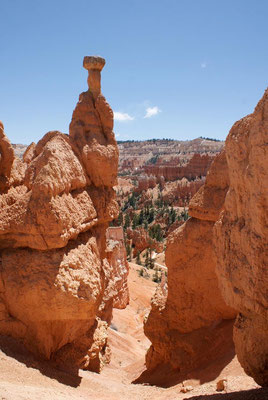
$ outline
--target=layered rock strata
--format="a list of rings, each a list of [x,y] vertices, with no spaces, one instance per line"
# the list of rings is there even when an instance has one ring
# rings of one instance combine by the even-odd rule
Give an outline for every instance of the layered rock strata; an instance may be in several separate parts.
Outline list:
[[[228,174],[225,153],[223,152],[215,158],[207,176],[205,184],[193,198],[190,204],[189,213],[193,216],[187,222],[169,235],[166,252],[166,264],[168,268],[168,292],[159,288],[152,302],[152,309],[145,324],[145,333],[152,343],[146,357],[147,370],[140,379],[159,384],[167,384],[173,378],[178,379],[198,367],[202,366],[223,355],[232,345],[232,330],[233,322],[236,312],[230,307],[225,304],[218,287],[216,273],[216,257],[213,251],[213,227],[223,205],[228,186]]]
[[[107,260],[105,232],[109,222],[117,216],[118,209],[113,188],[117,180],[118,151],[113,131],[113,113],[100,90],[100,72],[106,61],[99,57],[85,57],[84,66],[89,72],[89,89],[80,96],[70,124],[70,134],[66,135],[56,131],[49,132],[36,144],[30,145],[25,154],[23,162],[15,158],[11,144],[3,133],[3,124],[0,125],[0,194],[0,334],[10,335],[21,339],[30,350],[47,359],[53,359],[57,364],[75,368],[81,367],[99,371],[105,358],[107,337],[107,322],[104,317],[111,314],[111,310],[107,311],[106,298],[112,308],[111,297],[116,296],[116,291],[108,296],[107,290],[108,284],[115,278],[112,267]]]
[[[189,180],[197,178],[197,177],[206,176],[208,170],[214,158],[214,157],[207,154],[202,155],[195,153],[189,161],[184,165],[180,165],[178,160],[173,160],[169,165],[168,163],[158,164],[152,165],[148,165],[144,166],[144,170],[147,175],[152,175],[158,177],[163,176],[166,181],[172,181],[184,178],[184,177]]]
[[[239,313],[234,328],[234,341],[238,358],[247,373],[253,377],[258,384],[268,386],[268,276],[267,268],[268,264],[268,216],[267,212],[268,192],[268,89],[256,107],[254,113],[243,118],[234,124],[226,140],[226,151],[230,182],[230,187],[227,195],[223,214],[215,226],[215,244],[218,257],[217,272],[220,286],[226,303],[235,308]]]

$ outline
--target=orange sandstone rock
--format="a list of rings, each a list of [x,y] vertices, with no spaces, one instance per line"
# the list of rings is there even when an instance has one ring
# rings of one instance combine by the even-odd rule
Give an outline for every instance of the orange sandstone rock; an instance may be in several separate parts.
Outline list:
[[[185,178],[177,181],[164,183],[162,193],[163,200],[170,204],[183,207],[183,206],[187,205],[189,201],[200,188],[200,187],[204,185],[205,178],[199,179],[193,181],[189,181]]]
[[[81,94],[76,107],[73,113],[72,120],[70,124],[70,138],[75,148],[77,149],[80,160],[88,175],[96,187],[105,186],[111,187],[117,184],[117,173],[118,159],[119,155],[113,130],[113,112],[103,95],[100,92],[100,72],[106,61],[100,58],[85,57],[84,62],[84,67],[89,70],[89,77],[88,82],[89,86],[89,90]]]
[[[144,166],[144,170],[147,175],[153,175],[157,177],[164,177],[166,181],[172,181],[184,178],[184,177],[190,180],[200,176],[205,176],[214,158],[214,157],[207,154],[202,155],[195,153],[189,161],[184,165],[179,165],[179,160],[174,160],[169,164],[162,164],[148,165]]]
[[[124,240],[123,229],[122,227],[109,227],[106,232],[107,242],[107,256],[109,263],[113,268],[113,282],[115,295],[113,297],[113,307],[118,309],[122,309],[126,307],[129,303],[129,293],[127,281],[129,270],[129,268]]]
[[[214,222],[222,208],[227,187],[219,192],[217,186],[213,186],[213,182],[217,182],[217,175],[224,175],[223,182],[228,183],[228,173],[224,159],[226,154],[223,153],[216,157],[211,166],[210,173],[203,188],[194,196],[190,204],[191,213],[201,217],[201,219],[192,217],[184,224],[169,235],[167,244],[166,257],[166,264],[168,268],[168,295],[165,291],[153,299],[152,309],[145,324],[145,333],[152,343],[146,358],[147,371],[139,378],[156,384],[167,384],[174,376],[178,379],[198,367],[203,366],[221,356],[232,346],[232,332],[233,320],[236,314],[234,310],[226,305],[218,287],[215,269],[216,265],[216,257],[213,251],[213,230]],[[202,201],[208,190],[212,198],[212,205],[216,211],[206,220],[208,201]],[[225,166],[224,171],[219,170],[221,166]]]
[[[133,253],[133,257],[136,257],[137,253],[142,251],[149,247],[150,238],[148,232],[142,227],[137,227],[136,229],[128,228],[127,231],[127,237],[132,240]]]
[[[25,154],[24,163],[15,158],[13,149],[3,132],[3,124],[0,125],[0,249],[0,334],[6,334],[22,339],[27,347],[33,352],[66,368],[87,368],[99,371],[105,360],[107,351],[107,323],[102,310],[113,306],[108,300],[119,294],[115,291],[107,294],[110,280],[115,280],[114,269],[107,261],[105,232],[109,222],[117,216],[118,210],[113,187],[116,183],[118,156],[118,151],[113,132],[113,112],[100,91],[100,67],[105,63],[102,58],[85,58],[84,66],[96,65],[90,72],[89,90],[81,94],[70,125],[70,136],[56,131],[49,132],[35,145],[30,145]]]
[[[26,149],[23,155],[23,161],[28,164],[30,163],[34,156],[34,153],[36,145],[33,141]]]
[[[229,187],[229,179],[228,170],[225,151],[223,151],[217,156],[217,160],[216,164],[211,167],[207,174],[206,179],[206,183],[201,187],[197,193],[192,199],[189,205],[189,214],[194,217],[200,220],[213,221],[217,221],[218,217],[223,205],[223,201]]]
[[[15,157],[14,152],[14,151],[11,144],[6,136],[4,132],[4,127],[2,122],[0,120],[0,141],[1,163],[0,165],[1,187],[2,192],[4,188],[4,184],[8,185],[8,178],[10,177],[11,173],[12,165]]]
[[[219,282],[225,301],[239,312],[234,328],[234,341],[238,358],[247,373],[253,377],[258,384],[268,386],[268,291],[268,274],[267,270],[268,260],[268,228],[267,211],[268,189],[268,132],[268,91],[267,89],[256,107],[254,112],[234,124],[226,140],[226,154],[229,173],[230,185],[226,198],[224,211],[215,227],[216,238],[215,243],[218,260],[217,271]]]
[[[2,122],[0,120],[0,193],[6,193],[11,186],[18,186],[22,181],[24,174],[26,166],[24,163],[15,156],[13,148],[9,140],[4,132],[4,127]]]

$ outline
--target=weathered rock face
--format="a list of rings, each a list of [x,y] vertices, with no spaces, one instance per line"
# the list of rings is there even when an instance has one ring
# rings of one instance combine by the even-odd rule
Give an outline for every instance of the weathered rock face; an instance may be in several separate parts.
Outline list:
[[[113,268],[113,280],[114,286],[113,290],[109,290],[110,292],[114,292],[113,299],[113,308],[124,309],[129,303],[129,293],[127,281],[128,276],[129,268],[124,240],[123,227],[109,227],[106,232],[107,242],[107,256],[109,263]]]
[[[7,334],[22,339],[30,350],[61,365],[99,370],[105,355],[107,335],[104,308],[105,298],[112,298],[107,293],[108,282],[113,278],[113,268],[106,259],[106,239],[105,234],[108,222],[117,216],[118,210],[113,187],[116,183],[118,151],[113,132],[113,113],[105,99],[100,92],[100,73],[105,61],[98,57],[85,58],[84,65],[89,71],[90,90],[81,94],[72,119],[69,136],[56,131],[47,133],[36,145],[32,144],[26,151],[23,163],[15,158],[13,150],[3,131],[3,125],[0,126],[0,149],[1,153],[0,168],[1,181],[0,210],[0,241],[1,245],[0,282],[0,334]]]
[[[23,157],[22,157],[24,162],[28,164],[30,163],[34,156],[34,153],[36,145],[33,141],[26,149],[24,153],[23,152]]]
[[[196,194],[192,199],[189,205],[189,212],[191,216],[197,219],[202,220],[215,222],[218,218],[223,205],[224,200],[229,186],[229,176],[228,169],[226,161],[226,156],[225,151],[222,151],[208,172],[205,183],[199,190]]]
[[[169,204],[182,207],[188,204],[190,200],[193,196],[200,188],[200,187],[204,185],[205,178],[199,179],[193,181],[189,181],[185,178],[179,181],[171,182],[166,182],[163,186],[162,194],[163,200]]]
[[[157,240],[150,237],[148,231],[146,230],[142,227],[137,227],[136,229],[128,228],[126,234],[127,232],[127,237],[129,238],[131,243],[130,243],[133,250],[133,257],[137,256],[138,252],[141,252],[150,247],[152,249],[159,253],[159,252],[163,252],[163,243],[161,242],[157,242]]]
[[[134,230],[130,228],[127,229],[127,237],[132,240],[131,241],[133,249],[133,257],[136,257],[137,253],[141,252],[147,248],[148,248],[150,238],[148,233],[144,228],[140,227],[139,227],[135,229]]]
[[[0,120],[0,193],[6,193],[11,186],[18,186],[22,181],[25,171],[25,165],[15,156],[13,148],[9,140],[6,136],[4,132],[4,126]]]
[[[153,383],[164,384],[170,379],[173,373],[178,377],[208,363],[218,357],[222,356],[232,344],[232,330],[233,322],[236,312],[225,304],[218,287],[215,269],[216,265],[216,257],[213,251],[213,227],[223,204],[228,187],[228,176],[226,160],[224,152],[215,158],[204,187],[193,197],[190,208],[190,213],[196,217],[191,218],[168,237],[166,256],[166,264],[168,268],[168,295],[164,290],[161,296],[159,292],[153,301],[152,308],[145,326],[145,333],[152,343],[146,358],[147,371],[141,378]],[[211,204],[214,213],[208,214],[206,210],[208,206],[207,193],[214,199]],[[222,183],[221,191],[218,191],[217,183],[220,176]],[[160,373],[165,370],[166,374]]]
[[[247,116],[234,124],[226,140],[226,151],[230,182],[230,187],[226,198],[224,211],[215,227],[216,238],[215,243],[218,260],[217,272],[222,293],[227,303],[239,312],[234,329],[234,340],[238,358],[247,373],[253,377],[259,384],[268,386],[268,291],[268,275],[267,271],[268,259],[268,223],[267,219],[268,177],[267,173],[268,169],[268,89],[258,104],[253,114]]]
[[[268,386],[268,313],[268,297],[267,250],[268,246],[267,209],[268,186],[267,171],[268,93],[268,89],[253,113],[234,124],[226,141],[226,152],[217,157],[211,166],[204,185],[190,201],[189,214],[193,217],[169,236],[166,254],[166,263],[169,268],[168,279],[168,296],[160,287],[152,303],[152,310],[145,325],[145,332],[152,342],[146,361],[148,369],[144,378],[155,383],[161,382],[160,370],[169,374],[191,371],[194,367],[206,364],[214,357],[220,357],[226,350],[231,337],[232,318],[238,313],[234,328],[234,339],[237,355],[246,372],[262,385]],[[215,272],[219,283],[218,287]]]

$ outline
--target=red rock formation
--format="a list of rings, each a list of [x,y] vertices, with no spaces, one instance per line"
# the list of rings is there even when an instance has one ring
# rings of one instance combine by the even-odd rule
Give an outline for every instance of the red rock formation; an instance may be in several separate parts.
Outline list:
[[[163,176],[166,181],[172,181],[180,179],[184,177],[188,179],[193,179],[197,177],[205,176],[212,162],[214,157],[207,154],[202,155],[195,153],[191,159],[184,165],[157,165],[159,164],[153,165],[148,165],[144,166],[144,170],[147,175],[153,175],[157,177]]]
[[[24,159],[27,163],[18,165],[11,146],[4,134],[2,124],[0,131],[1,164],[0,227],[1,256],[0,271],[0,334],[6,334],[21,338],[30,350],[65,367],[87,368],[99,371],[105,357],[107,334],[107,322],[103,321],[104,297],[108,298],[106,289],[113,276],[113,267],[106,261],[106,243],[105,232],[109,221],[117,216],[118,209],[113,188],[116,183],[118,156],[118,151],[113,132],[113,113],[105,99],[100,92],[100,72],[105,62],[101,57],[86,57],[83,64],[89,71],[90,90],[81,94],[72,119],[69,136],[55,131],[47,133],[36,145],[27,150]]]
[[[157,139],[141,141],[126,141],[119,142],[120,157],[119,160],[119,173],[126,174],[146,173],[145,166],[153,167],[156,166],[156,171],[159,166],[166,167],[171,166],[170,171],[174,167],[184,166],[185,167],[194,154],[213,156],[219,153],[222,149],[225,143],[223,142],[202,138],[198,138],[193,140],[182,141],[166,139]],[[194,167],[196,159],[197,162],[198,171],[200,168],[198,165],[200,161],[198,156],[193,162]],[[201,158],[201,162],[205,161]]]
[[[121,170],[134,170],[138,168],[142,165],[142,161],[135,158],[131,159],[128,159],[122,160]]]
[[[128,228],[126,234],[131,243],[133,250],[133,257],[136,257],[138,252],[141,252],[148,248],[150,248],[154,250],[159,253],[163,251],[163,243],[161,242],[157,242],[156,239],[152,239],[149,235],[148,231],[147,231],[142,227],[138,227],[135,229]]]
[[[150,238],[148,233],[144,228],[140,227],[139,227],[135,229],[128,228],[126,233],[128,238],[131,240],[133,248],[133,257],[136,257],[137,253],[141,252],[147,248],[148,248]]]
[[[182,225],[184,224],[184,220],[178,221],[179,220],[175,221],[172,225],[169,226],[166,236],[168,236],[174,231]]]
[[[137,184],[138,182],[138,186],[134,189],[135,192],[140,193],[145,190],[148,190],[149,188],[153,188],[156,186],[157,182],[156,177],[153,176],[143,175],[139,177],[138,176]]]
[[[31,162],[34,156],[35,149],[36,145],[33,141],[26,149],[23,155],[23,161],[28,164]]]
[[[192,181],[188,181],[185,177],[184,179],[174,182],[166,182],[163,189],[162,194],[163,200],[169,204],[171,204],[174,206],[180,206],[182,207],[188,204],[190,200],[194,195],[200,188],[204,183],[205,179],[199,179]]]
[[[21,182],[23,178],[25,170],[25,165],[15,156],[13,148],[9,140],[6,136],[4,132],[4,127],[2,122],[0,120],[0,193],[5,193],[12,186],[18,186]]]
[[[142,378],[158,384],[162,381],[159,370],[163,376],[163,371],[175,376],[184,371],[188,373],[195,367],[204,364],[226,352],[230,338],[231,318],[238,314],[234,327],[234,339],[237,355],[246,372],[250,375],[261,385],[268,386],[268,319],[267,315],[268,303],[267,288],[268,282],[267,265],[268,231],[266,218],[267,212],[267,166],[268,94],[267,90],[253,113],[234,124],[226,141],[226,157],[223,153],[215,159],[207,176],[206,183],[190,201],[189,212],[192,218],[169,236],[166,254],[166,263],[169,268],[168,279],[168,294],[165,302],[165,293],[158,293],[153,300],[152,310],[145,325],[145,332],[152,342],[146,361],[148,370]],[[215,271],[219,281],[219,290],[216,279]],[[214,243],[216,251],[212,252]]]
[[[122,309],[126,307],[129,303],[129,293],[127,281],[129,269],[129,265],[128,265],[125,245],[124,241],[123,228],[121,227],[109,227],[106,232],[107,242],[107,256],[109,263],[113,268],[113,276],[114,288],[110,292],[114,291],[113,300],[113,307],[118,309]]]
[[[192,200],[190,210],[197,218],[191,218],[168,237],[166,256],[166,264],[168,268],[168,295],[159,292],[153,301],[152,308],[145,326],[145,334],[151,340],[152,345],[147,354],[146,361],[147,371],[140,379],[159,384],[164,384],[171,380],[172,375],[178,379],[196,368],[209,363],[217,357],[221,357],[232,344],[232,331],[233,319],[237,313],[225,304],[217,284],[217,279],[215,271],[216,263],[216,258],[213,252],[213,225],[212,214],[207,218],[206,210],[202,210],[203,206],[207,206],[206,199],[207,190],[206,186],[209,185],[209,191],[218,202],[211,205],[219,212],[223,204],[228,185],[228,174],[224,152],[216,157],[211,167],[209,176],[206,181],[204,189],[196,194]],[[219,196],[217,184],[219,176],[222,181],[222,189]],[[218,216],[215,212],[214,219]],[[198,208],[194,205],[198,202]]]
[[[268,275],[267,271],[268,259],[268,234],[267,211],[268,189],[268,150],[267,146],[268,118],[268,89],[252,114],[247,116],[234,124],[226,140],[226,151],[230,182],[230,187],[226,198],[224,211],[215,227],[216,235],[215,245],[218,258],[217,271],[222,292],[227,303],[239,312],[234,329],[234,341],[238,358],[247,373],[253,377],[258,384],[268,386],[268,292]]]
[[[5,137],[4,131],[4,127],[1,121],[0,124],[0,144],[1,158],[1,162],[0,166],[1,166],[0,174],[2,182],[5,178],[7,179],[9,178],[11,174],[11,170],[14,159],[14,151],[11,144],[6,136]],[[8,182],[5,183],[8,184]]]

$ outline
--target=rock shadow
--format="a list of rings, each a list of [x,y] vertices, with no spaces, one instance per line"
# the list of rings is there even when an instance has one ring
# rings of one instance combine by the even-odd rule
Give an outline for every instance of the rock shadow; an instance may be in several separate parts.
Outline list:
[[[228,348],[225,348],[226,352],[222,355],[216,358],[210,362],[200,366],[196,369],[189,371],[185,372],[181,372],[179,368],[176,370],[173,369],[169,363],[159,365],[153,370],[146,370],[135,380],[131,383],[138,384],[145,383],[165,388],[168,388],[174,386],[187,380],[197,380],[202,384],[213,381],[219,376],[222,371],[232,360],[235,356],[235,350],[233,342],[229,344]]]
[[[260,389],[245,390],[237,392],[226,393],[222,393],[209,395],[200,395],[188,398],[188,400],[268,400],[268,388],[258,388]]]
[[[53,362],[39,359],[26,349],[20,341],[8,336],[0,336],[0,350],[8,356],[14,358],[19,362],[24,364],[28,368],[36,369],[40,371],[41,374],[53,379],[57,380],[59,383],[76,388],[80,385],[82,378],[78,376],[79,370],[65,371],[56,368]]]

